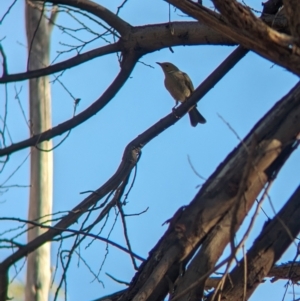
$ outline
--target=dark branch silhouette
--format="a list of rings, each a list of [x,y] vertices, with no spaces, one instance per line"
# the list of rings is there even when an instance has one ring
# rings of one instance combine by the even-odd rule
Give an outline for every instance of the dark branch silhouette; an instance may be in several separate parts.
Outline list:
[[[256,213],[281,169],[299,144],[300,88],[299,83],[269,111],[220,165],[201,188],[189,205],[180,208],[168,222],[169,226],[166,232],[149,254],[148,259],[144,260],[133,252],[125,220],[122,197],[127,198],[125,190],[133,170],[138,164],[143,147],[174,124],[230,71],[249,51],[253,51],[300,76],[298,15],[290,9],[286,17],[284,13],[279,15],[278,10],[282,4],[282,0],[270,0],[264,3],[262,17],[258,18],[246,7],[234,0],[213,0],[220,14],[189,0],[166,0],[190,16],[196,18],[200,22],[173,22],[140,26],[133,26],[101,5],[87,0],[51,0],[45,1],[56,5],[54,15],[62,4],[81,10],[86,18],[90,14],[105,22],[104,28],[117,42],[103,46],[41,69],[9,75],[4,50],[0,48],[3,59],[3,73],[0,84],[30,79],[63,71],[103,55],[118,53],[121,71],[102,95],[88,108],[76,116],[40,134],[1,149],[0,154],[8,159],[13,152],[29,147],[37,147],[40,143],[69,131],[89,119],[107,105],[126,82],[139,59],[146,54],[168,47],[183,45],[240,45],[201,83],[188,100],[127,144],[120,165],[114,174],[101,186],[93,191],[62,218],[52,219],[57,223],[52,227],[36,221],[14,220],[28,223],[35,227],[44,227],[48,231],[26,244],[19,244],[16,239],[25,232],[17,228],[18,234],[11,239],[2,238],[3,248],[12,247],[13,253],[0,262],[0,301],[7,300],[9,268],[48,241],[62,241],[69,238],[73,239],[71,248],[67,250],[58,249],[63,271],[55,296],[65,281],[73,253],[86,263],[77,248],[87,236],[113,245],[128,253],[137,272],[129,284],[129,288],[98,300],[108,299],[116,301],[163,300],[169,293],[171,300],[201,300],[206,288],[215,288],[214,292],[208,296],[209,300],[221,293],[220,297],[232,300],[241,300],[249,297],[265,276],[274,277],[274,281],[278,279],[299,279],[300,267],[294,260],[286,265],[272,267],[291,243],[299,232],[299,186],[280,212],[264,226],[260,235],[246,255],[248,261],[246,280],[243,259],[229,275],[229,263],[234,261],[238,250],[243,246],[254,223],[255,215],[242,238],[235,245],[235,234],[259,195],[263,192],[263,196],[258,202]],[[102,221],[106,225],[109,212],[114,208],[121,216],[127,248],[89,232]],[[219,263],[223,250],[229,244],[231,248],[231,254]],[[226,273],[221,277],[210,277],[224,264]],[[69,228],[81,218],[79,230]],[[91,214],[97,211],[98,215],[91,221]],[[135,258],[142,260],[141,266],[137,266]],[[99,280],[97,274],[88,267],[95,278]],[[73,51],[77,46],[68,45]],[[232,281],[225,280],[228,275]],[[218,290],[224,284],[224,290]],[[125,5],[125,0],[118,9]]]
[[[0,79],[0,83],[6,83],[20,81],[35,78],[42,76],[48,75],[71,68],[88,61],[98,57],[116,52],[121,51],[120,43],[115,43],[113,44],[107,45],[99,48],[88,51],[82,54],[78,54],[78,55],[74,57],[59,63],[46,67],[42,69],[35,70],[31,70],[23,73],[14,74],[2,76]]]
[[[175,6],[187,14],[210,26],[214,29],[219,31],[235,40],[236,42],[270,60],[296,74],[300,76],[300,51],[294,44],[293,40],[290,36],[280,33],[266,25],[263,21],[252,14],[251,11],[235,1],[213,0],[216,6],[228,19],[223,17],[222,19],[212,11],[189,0],[167,0],[167,2]],[[228,3],[232,4],[230,8]]]

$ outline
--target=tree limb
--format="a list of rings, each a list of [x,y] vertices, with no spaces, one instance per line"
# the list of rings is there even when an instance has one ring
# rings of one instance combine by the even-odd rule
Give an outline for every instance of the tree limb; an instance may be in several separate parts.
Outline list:
[[[34,3],[35,1],[42,2],[48,2],[54,4],[68,5],[88,12],[98,17],[104,21],[110,26],[119,32],[122,37],[126,35],[127,35],[131,28],[130,24],[129,24],[106,8],[92,1],[86,0],[32,0]]]
[[[40,134],[35,135],[28,139],[12,145],[6,148],[0,150],[0,156],[8,155],[12,152],[25,148],[29,146],[34,146],[43,141],[48,140],[58,135],[60,135],[84,122],[101,110],[115,95],[120,89],[124,84],[130,75],[137,60],[138,59],[131,57],[125,58],[120,72],[117,76],[113,82],[102,95],[99,99],[95,101],[92,105],[82,112],[71,119],[68,120],[55,127]]]
[[[31,70],[26,72],[14,74],[7,74],[0,78],[0,84],[25,80],[39,77],[52,74],[61,71],[71,68],[93,59],[104,55],[121,51],[121,47],[119,43],[117,43],[106,45],[86,52],[82,54],[79,54],[74,57],[47,67],[35,70]]]
[[[300,230],[300,225],[299,221],[300,217],[300,186],[299,186],[284,206],[280,211],[272,220],[267,222],[251,248],[247,253],[247,295],[245,296],[246,300],[249,299],[253,292],[268,274],[274,264],[282,255],[298,234]],[[222,298],[229,300],[244,300],[243,292],[244,278],[244,268],[243,259],[236,266],[230,274],[231,281],[226,283],[222,293]],[[290,278],[294,278],[291,272]],[[287,232],[286,228],[288,229],[289,233]]]
[[[289,36],[278,32],[269,27],[260,19],[253,15],[251,11],[235,1],[227,0],[213,0],[216,6],[224,16],[218,18],[215,13],[206,8],[188,0],[167,0],[168,3],[172,4],[183,11],[201,22],[205,22],[206,24],[214,29],[219,31],[231,38],[246,48],[254,51],[277,64],[286,68],[295,74],[300,75],[300,50],[294,47],[292,38]]]
[[[290,29],[292,37],[294,38],[294,42],[296,43],[299,48],[300,44],[300,2],[297,0],[283,0],[284,6],[284,10],[289,22]]]
[[[217,169],[214,173],[202,187],[193,200],[182,212],[179,218],[172,223],[162,239],[158,243],[150,253],[148,260],[142,264],[139,271],[134,277],[128,290],[120,300],[132,300],[139,297],[151,300],[154,292],[153,282],[159,285],[158,280],[166,282],[162,273],[167,274],[166,267],[182,262],[186,258],[193,255],[199,246],[219,222],[230,214],[230,210],[238,202],[242,202],[244,215],[246,214],[267,182],[270,181],[271,174],[268,169],[295,140],[300,130],[300,124],[298,120],[300,113],[300,84],[298,84],[261,119],[248,135]],[[247,177],[242,199],[237,198],[243,172],[248,160],[247,154],[253,140],[256,144],[252,159],[252,167]],[[166,295],[168,291],[165,286],[165,290],[160,295]]]

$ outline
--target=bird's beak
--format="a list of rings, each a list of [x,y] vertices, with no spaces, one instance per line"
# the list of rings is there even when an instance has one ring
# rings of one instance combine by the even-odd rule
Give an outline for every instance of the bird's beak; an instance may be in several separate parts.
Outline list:
[[[156,63],[161,66],[161,63],[157,62]]]

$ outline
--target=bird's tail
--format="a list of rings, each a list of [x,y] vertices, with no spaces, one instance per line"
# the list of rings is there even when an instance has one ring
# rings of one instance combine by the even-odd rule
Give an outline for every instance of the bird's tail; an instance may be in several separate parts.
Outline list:
[[[206,120],[197,109],[196,106],[192,108],[189,112],[190,122],[193,127],[197,126],[198,122],[199,123],[203,124],[206,123]]]

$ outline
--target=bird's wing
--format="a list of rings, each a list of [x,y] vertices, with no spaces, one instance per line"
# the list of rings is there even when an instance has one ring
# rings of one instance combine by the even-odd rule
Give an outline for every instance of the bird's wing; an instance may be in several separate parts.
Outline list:
[[[192,82],[190,78],[186,73],[182,72],[182,74],[184,78],[185,83],[186,85],[190,90],[192,92],[194,91],[194,87]]]

